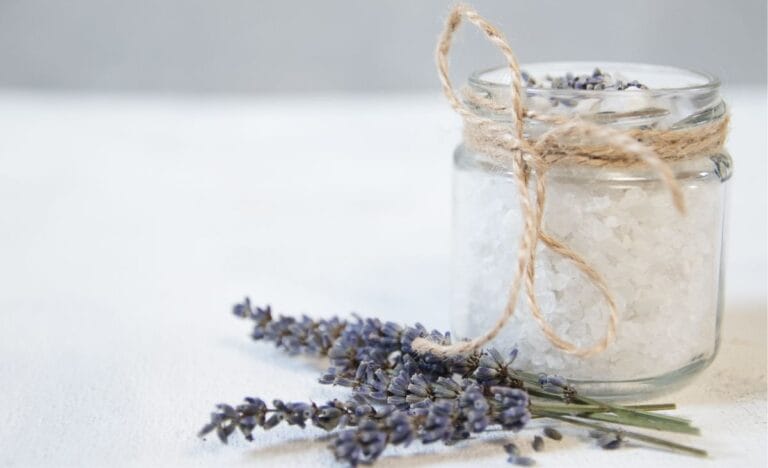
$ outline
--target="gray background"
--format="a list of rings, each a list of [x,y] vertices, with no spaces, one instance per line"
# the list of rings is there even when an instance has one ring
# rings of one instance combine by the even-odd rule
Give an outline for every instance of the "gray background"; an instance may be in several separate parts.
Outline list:
[[[209,0],[126,1],[122,0],[0,0],[0,86],[102,90],[143,90],[185,92],[259,92],[404,90],[437,88],[432,56],[435,40],[451,2],[442,0],[349,1]],[[651,62],[704,69],[720,76],[727,85],[766,84],[766,2],[762,0],[632,0],[507,1],[475,0],[475,7],[504,30],[523,61],[595,59]],[[462,33],[453,72],[463,77],[471,69],[501,63],[498,54],[474,31]]]

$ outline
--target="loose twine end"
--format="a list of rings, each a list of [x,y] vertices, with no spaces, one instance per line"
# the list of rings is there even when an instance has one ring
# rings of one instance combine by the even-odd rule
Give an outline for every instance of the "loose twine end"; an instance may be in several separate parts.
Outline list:
[[[514,52],[500,31],[468,5],[459,3],[451,12],[439,39],[436,55],[437,68],[445,97],[465,122],[465,141],[474,149],[497,157],[512,164],[523,222],[514,278],[509,288],[507,302],[497,321],[481,336],[447,345],[433,342],[423,336],[412,341],[412,349],[419,354],[431,354],[442,357],[471,353],[479,350],[495,338],[514,314],[520,290],[525,282],[527,303],[542,332],[553,346],[566,353],[585,358],[601,353],[615,340],[618,323],[617,307],[611,291],[602,276],[576,252],[543,230],[542,219],[546,196],[546,171],[549,166],[565,161],[591,165],[604,164],[606,159],[618,161],[639,161],[655,171],[672,196],[672,204],[681,215],[686,213],[683,191],[666,159],[675,160],[683,155],[700,154],[721,148],[727,132],[727,116],[713,123],[683,131],[643,130],[624,131],[581,119],[552,115],[541,115],[525,109],[522,98],[522,74]],[[538,242],[553,252],[570,261],[602,295],[609,312],[605,335],[591,346],[581,347],[559,336],[542,314],[535,293],[535,259]],[[511,105],[508,109],[513,125],[484,117],[466,106],[456,93],[449,77],[449,55],[453,36],[464,19],[478,27],[503,54],[510,72]],[[534,140],[525,137],[524,126],[526,119],[548,123],[552,128]],[[478,107],[498,112],[498,106],[482,97],[467,96]],[[600,142],[603,146],[598,158],[582,141]],[[531,195],[529,188],[531,173],[535,174],[536,192]],[[562,144],[563,140],[578,142],[570,146]],[[644,142],[659,142],[652,145],[640,142],[641,137]]]

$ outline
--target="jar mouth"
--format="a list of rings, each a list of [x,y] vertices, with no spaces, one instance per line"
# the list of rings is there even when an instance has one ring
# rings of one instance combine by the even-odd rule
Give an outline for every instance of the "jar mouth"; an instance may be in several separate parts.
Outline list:
[[[537,113],[586,118],[621,127],[683,128],[709,122],[725,114],[726,108],[719,93],[720,82],[717,78],[707,73],[667,66],[613,62],[543,62],[522,65],[521,69],[538,81],[548,75],[554,78],[565,77],[567,73],[592,76],[592,72],[597,68],[616,79],[635,81],[645,85],[648,89],[635,86],[620,90],[616,88],[599,89],[549,88],[526,86],[522,98],[527,109]],[[511,119],[507,106],[510,102],[510,72],[508,67],[498,67],[473,73],[469,79],[469,90],[499,105],[495,108],[480,106],[468,101],[467,105],[475,112],[495,120],[506,121]],[[529,133],[536,134],[536,124],[532,126]],[[545,128],[538,124],[540,131]]]
[[[621,75],[630,80],[636,80],[646,85],[649,89],[632,88],[627,90],[609,89],[594,90],[580,89],[541,88],[529,86],[525,87],[527,95],[547,97],[576,96],[597,97],[631,93],[642,93],[655,96],[707,92],[717,91],[721,83],[718,78],[708,73],[689,69],[669,66],[637,63],[573,61],[574,62],[540,62],[521,64],[521,70],[540,81],[545,75],[563,76],[567,73],[591,75],[595,68],[614,75]],[[510,72],[507,65],[473,72],[469,78],[470,86],[479,90],[494,91],[498,92],[501,88],[508,88],[510,83]]]

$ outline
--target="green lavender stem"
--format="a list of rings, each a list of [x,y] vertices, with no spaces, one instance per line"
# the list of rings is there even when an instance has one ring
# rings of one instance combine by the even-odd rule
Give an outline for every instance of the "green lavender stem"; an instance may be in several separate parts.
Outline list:
[[[606,412],[606,408],[604,406],[594,405],[570,404],[546,404],[545,410],[549,412],[566,413],[599,413]],[[676,405],[671,403],[665,403],[661,404],[650,404],[630,405],[624,406],[627,408],[643,411],[663,411],[676,409]],[[544,405],[536,404],[544,409]]]
[[[688,425],[649,420],[646,418],[640,418],[632,416],[619,415],[600,413],[586,415],[585,418],[611,423],[645,428],[663,431],[681,433],[693,435],[700,435],[700,430],[696,427]]]
[[[669,431],[693,434],[699,434],[699,429],[690,426],[691,421],[687,419],[663,414],[654,414],[627,406],[617,405],[576,394],[573,398],[574,402],[582,404],[602,407],[608,412],[614,413],[616,417],[607,422],[618,423]],[[533,396],[550,399],[565,400],[564,395],[545,391],[538,388],[538,376],[525,372],[517,372],[518,376],[527,383],[526,390]]]
[[[657,422],[666,427],[666,423],[677,424],[683,426],[690,426],[691,421],[685,418],[661,414],[653,414],[628,408],[624,406],[615,405],[579,395],[577,395],[575,399],[580,402],[585,404],[600,405],[610,410],[618,416],[639,420],[643,419],[650,423]]]
[[[675,451],[677,451],[701,457],[708,457],[707,451],[701,449],[673,442],[668,440],[639,433],[627,431],[622,429],[616,429],[604,426],[600,424],[585,421],[554,413],[544,413],[541,415],[566,422],[571,424],[588,427],[609,433],[612,432],[620,432],[624,437],[641,441],[650,444],[663,447]]]
[[[672,422],[651,420],[633,415],[617,415],[608,413],[592,407],[591,411],[583,411],[580,405],[570,405],[571,409],[555,408],[552,410],[546,405],[531,405],[530,409],[533,414],[559,414],[582,419],[593,420],[623,425],[670,432],[682,433],[696,435],[700,433],[699,429],[686,424]]]

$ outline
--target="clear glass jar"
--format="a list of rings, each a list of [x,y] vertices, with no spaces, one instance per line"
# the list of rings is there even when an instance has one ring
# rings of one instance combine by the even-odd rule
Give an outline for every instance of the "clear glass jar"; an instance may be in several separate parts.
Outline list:
[[[527,371],[555,373],[566,377],[585,393],[616,398],[646,396],[674,389],[708,365],[717,353],[722,310],[724,205],[731,168],[730,156],[724,152],[691,157],[671,165],[684,194],[687,212],[684,216],[674,209],[669,191],[653,171],[643,166],[630,167],[555,165],[548,170],[548,189],[543,224],[547,231],[579,253],[604,277],[617,303],[618,321],[616,339],[606,350],[590,358],[569,355],[553,346],[539,329],[521,292],[516,312],[492,345],[505,352],[518,347],[517,367]],[[483,334],[503,311],[513,277],[522,222],[515,183],[509,167],[460,145],[454,155],[454,250],[452,316],[453,335],[468,339]],[[719,82],[712,76],[675,68],[628,64],[542,63],[521,67],[533,76],[591,73],[595,67],[646,83],[648,90],[619,91],[527,88],[526,107],[543,112],[585,116],[619,128],[641,127],[682,128],[722,118],[726,108],[719,94]],[[536,293],[543,314],[559,335],[580,346],[591,346],[605,335],[609,310],[598,291],[572,264],[539,244],[536,261]],[[505,68],[476,73],[469,79],[469,89],[501,104],[509,101],[509,75]],[[525,131],[530,135],[544,130],[528,126]],[[506,118],[501,112],[493,118]]]

